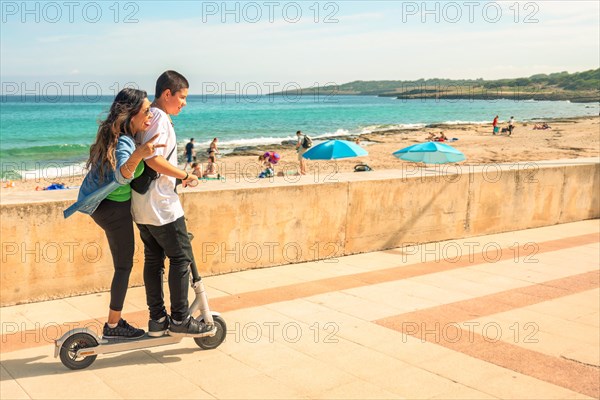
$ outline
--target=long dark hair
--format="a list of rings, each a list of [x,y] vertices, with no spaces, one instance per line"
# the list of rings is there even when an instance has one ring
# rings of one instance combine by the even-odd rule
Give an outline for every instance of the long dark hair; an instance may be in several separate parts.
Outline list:
[[[105,120],[100,122],[95,142],[90,149],[90,157],[86,166],[89,169],[96,166],[99,170],[100,179],[102,180],[109,169],[114,171],[116,167],[115,149],[119,138],[121,134],[132,134],[130,123],[132,117],[139,113],[147,96],[146,91],[129,88],[124,88],[116,96],[112,104],[108,115]]]

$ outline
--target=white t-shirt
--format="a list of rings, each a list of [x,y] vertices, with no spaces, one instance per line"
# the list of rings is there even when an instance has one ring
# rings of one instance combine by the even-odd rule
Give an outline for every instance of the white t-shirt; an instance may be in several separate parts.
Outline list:
[[[184,215],[183,209],[178,196],[174,191],[176,179],[161,174],[159,178],[151,182],[148,192],[142,195],[132,190],[132,213],[134,221],[139,224],[162,226],[175,221]],[[154,107],[150,109],[153,115],[149,129],[142,135],[135,135],[141,145],[145,143],[159,132],[159,136],[153,143],[158,144],[166,144],[166,147],[156,148],[154,154],[146,158],[146,160],[160,155],[166,158],[175,147],[168,161],[174,166],[178,168],[177,157],[177,144],[175,132],[168,116],[164,111]]]

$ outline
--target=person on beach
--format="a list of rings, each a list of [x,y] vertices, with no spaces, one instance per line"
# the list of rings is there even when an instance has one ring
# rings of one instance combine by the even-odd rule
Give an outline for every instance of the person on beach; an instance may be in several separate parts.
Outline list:
[[[508,130],[508,136],[511,136],[513,132],[515,125],[515,121],[514,116],[511,116],[509,121]]]
[[[201,176],[204,178],[218,178],[219,176],[217,170],[217,166],[215,161],[215,157],[212,153],[209,157],[209,160],[207,164],[206,169],[203,175]]]
[[[261,178],[266,178],[273,177],[274,175],[274,171],[272,163],[270,162],[268,158],[264,158],[263,156],[259,156],[259,162],[261,162],[264,169],[265,170],[261,171],[258,177]]]
[[[271,151],[270,152],[266,152],[262,155],[259,156],[259,161],[267,160],[270,164],[275,165],[278,163],[281,158],[279,154],[275,152]]]
[[[215,137],[210,144],[209,148],[207,151],[210,158],[211,155],[216,157],[216,154],[219,154],[219,151],[217,146],[218,138]]]
[[[195,161],[195,149],[194,138],[190,138],[190,141],[186,144],[185,149],[184,155],[186,160],[186,162],[183,169],[186,170],[188,165]]]
[[[280,154],[273,152],[267,152],[258,157],[258,161],[262,163],[262,164],[265,169],[259,174],[259,178],[264,178],[271,177],[275,176],[274,166],[278,163],[280,159]]]
[[[546,123],[544,122],[540,124],[535,124],[533,128],[533,130],[542,130],[551,129],[551,127]]]
[[[300,166],[300,174],[302,175],[306,175],[306,161],[303,157],[303,155],[307,150],[308,149],[303,146],[304,140],[304,136],[301,131],[297,131],[296,133],[297,137],[296,152],[297,150],[299,164]]]
[[[497,114],[494,119],[492,124],[493,126],[493,135],[495,135],[499,132],[498,121],[499,116]]]
[[[198,177],[202,176],[202,167],[200,163],[196,162],[195,162],[191,164],[192,172],[192,174]]]
[[[442,132],[440,132],[438,137],[433,140],[439,142],[443,142],[448,141],[448,139],[444,133]]]
[[[156,142],[164,145],[145,158],[146,164],[158,173],[159,177],[151,182],[148,191],[144,194],[133,192],[132,197],[132,210],[133,218],[139,229],[144,248],[144,279],[146,290],[146,297],[150,315],[148,326],[148,335],[154,337],[162,336],[168,331],[171,336],[184,336],[201,337],[213,334],[216,329],[190,316],[189,311],[188,296],[190,265],[195,262],[182,206],[175,189],[177,179],[181,179],[183,186],[199,178],[178,168],[176,151],[177,140],[170,116],[177,115],[186,104],[189,84],[184,76],[174,71],[166,71],[157,78],[155,97],[151,110],[153,115],[147,132],[140,138],[141,143],[145,143],[158,134]],[[163,286],[164,263],[165,257],[169,258],[169,268],[168,283],[170,291],[170,317],[165,309]]]
[[[151,136],[145,144],[136,148],[134,136],[139,136],[148,128],[152,114],[146,92],[140,90],[125,88],[118,93],[112,104],[107,118],[100,123],[95,141],[90,148],[90,157],[87,163],[88,172],[81,185],[77,202],[64,212],[65,219],[76,211],[90,214],[92,218],[105,232],[113,259],[114,273],[111,285],[108,319],[103,328],[103,338],[135,339],[143,336],[145,332],[128,324],[121,316],[131,271],[133,266],[134,244],[133,222],[131,212],[131,189],[129,182],[142,173],[144,166],[141,160],[165,145],[153,143],[159,135]]]

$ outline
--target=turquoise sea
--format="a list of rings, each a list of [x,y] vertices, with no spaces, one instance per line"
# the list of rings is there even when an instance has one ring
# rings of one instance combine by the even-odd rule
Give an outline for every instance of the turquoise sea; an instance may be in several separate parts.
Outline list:
[[[199,148],[206,147],[214,136],[219,138],[221,148],[227,151],[236,147],[278,143],[294,138],[298,129],[316,138],[326,136],[353,134],[394,127],[418,128],[431,123],[458,123],[465,122],[490,124],[496,114],[505,122],[513,114],[518,121],[537,120],[560,117],[599,115],[598,103],[580,104],[576,103],[524,100],[403,100],[371,96],[305,96],[292,98],[281,96],[209,96],[193,95],[188,97],[187,106],[173,119],[181,146],[194,136]],[[34,96],[3,96],[0,101],[0,162],[3,166],[1,177],[7,177],[7,171],[17,164],[20,170],[36,170],[50,164],[63,165],[81,164],[87,159],[89,146],[95,138],[98,120],[105,116],[113,97],[104,97],[90,101],[85,98],[46,99]]]

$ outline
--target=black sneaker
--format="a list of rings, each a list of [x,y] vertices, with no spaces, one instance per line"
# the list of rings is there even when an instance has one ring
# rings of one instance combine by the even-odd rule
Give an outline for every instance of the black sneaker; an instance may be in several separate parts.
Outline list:
[[[155,337],[159,337],[164,335],[169,327],[169,317],[167,314],[162,322],[156,320],[150,319],[148,323],[148,336]]]
[[[139,329],[132,326],[125,321],[121,318],[118,322],[117,326],[111,329],[106,322],[104,325],[103,332],[103,338],[108,339],[137,339],[143,337],[145,333],[144,329]]]
[[[171,321],[169,328],[169,335],[177,337],[199,337],[214,336],[217,329],[215,325],[210,326],[189,316],[182,323],[176,324]]]

